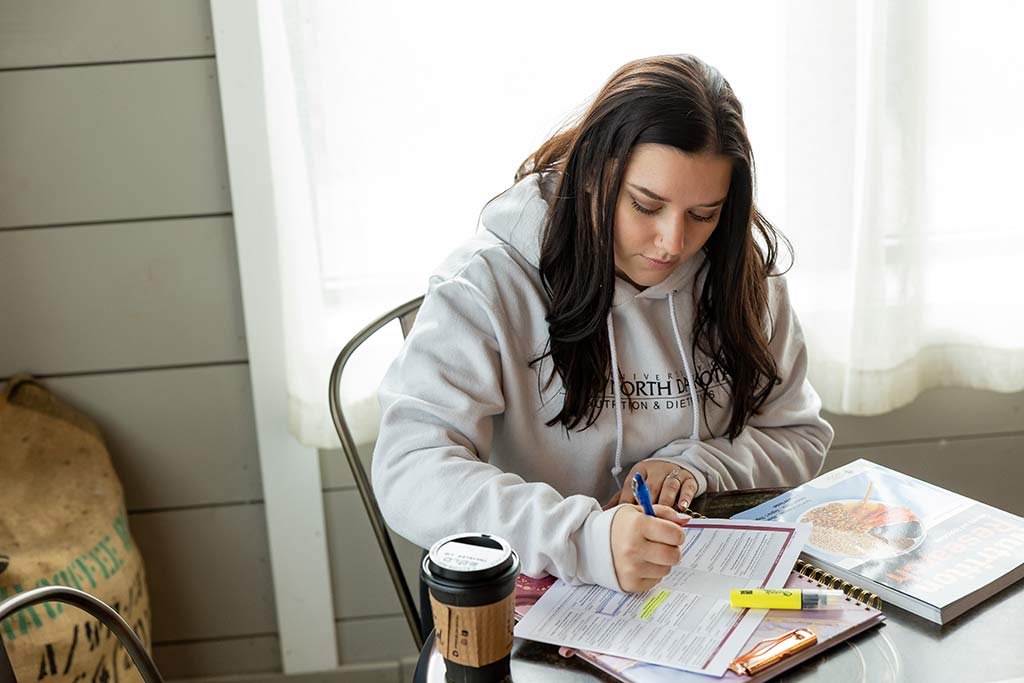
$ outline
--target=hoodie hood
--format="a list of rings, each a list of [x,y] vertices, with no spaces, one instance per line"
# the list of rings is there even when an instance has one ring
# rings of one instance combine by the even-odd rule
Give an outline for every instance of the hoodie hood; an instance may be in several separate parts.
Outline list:
[[[539,270],[541,240],[550,205],[556,192],[559,175],[553,171],[545,174],[529,174],[485,206],[480,217],[480,227],[489,232],[518,252],[530,265]],[[615,278],[614,308],[638,299],[664,299],[672,292],[687,293],[692,291],[693,280],[705,259],[702,249],[679,265],[659,284],[640,290],[620,278]]]
[[[677,267],[659,284],[640,290],[616,276],[613,303],[606,320],[611,364],[611,378],[616,426],[616,439],[614,463],[610,471],[618,486],[623,484],[620,475],[622,471],[623,428],[621,385],[614,319],[615,310],[641,299],[667,299],[667,314],[671,321],[671,327],[687,380],[694,427],[689,438],[699,440],[699,407],[691,361],[687,354],[682,339],[676,314],[676,294],[680,291],[691,292],[694,279],[704,259],[702,250]],[[514,249],[534,268],[539,269],[541,242],[550,204],[557,189],[558,177],[556,173],[528,175],[489,203],[481,213],[481,226]]]

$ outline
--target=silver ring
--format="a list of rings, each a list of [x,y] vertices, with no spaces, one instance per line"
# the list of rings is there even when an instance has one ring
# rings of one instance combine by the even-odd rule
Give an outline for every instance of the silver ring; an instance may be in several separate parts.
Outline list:
[[[668,476],[665,478],[674,478],[681,483],[681,479],[680,474],[678,470],[672,470]]]

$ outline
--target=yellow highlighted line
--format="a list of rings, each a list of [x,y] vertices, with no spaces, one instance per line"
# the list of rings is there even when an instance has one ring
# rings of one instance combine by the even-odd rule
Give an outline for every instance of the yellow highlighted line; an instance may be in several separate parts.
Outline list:
[[[649,620],[657,608],[659,606],[666,600],[670,593],[663,590],[658,593],[646,602],[642,608],[640,614],[640,620]]]

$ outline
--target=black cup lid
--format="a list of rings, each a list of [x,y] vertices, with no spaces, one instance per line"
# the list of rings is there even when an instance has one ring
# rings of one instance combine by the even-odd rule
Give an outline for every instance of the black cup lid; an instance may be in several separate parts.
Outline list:
[[[463,582],[472,582],[485,580],[496,577],[507,571],[515,561],[511,546],[502,538],[483,533],[460,533],[442,539],[434,544],[429,551],[427,566],[434,577]]]

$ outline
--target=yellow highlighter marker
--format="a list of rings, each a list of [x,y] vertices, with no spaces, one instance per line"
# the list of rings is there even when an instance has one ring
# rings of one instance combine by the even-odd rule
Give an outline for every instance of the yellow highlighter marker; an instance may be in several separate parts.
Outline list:
[[[840,608],[842,601],[846,599],[845,592],[838,590],[805,590],[783,589],[739,589],[730,591],[730,601],[732,607],[739,608],[813,610]]]

